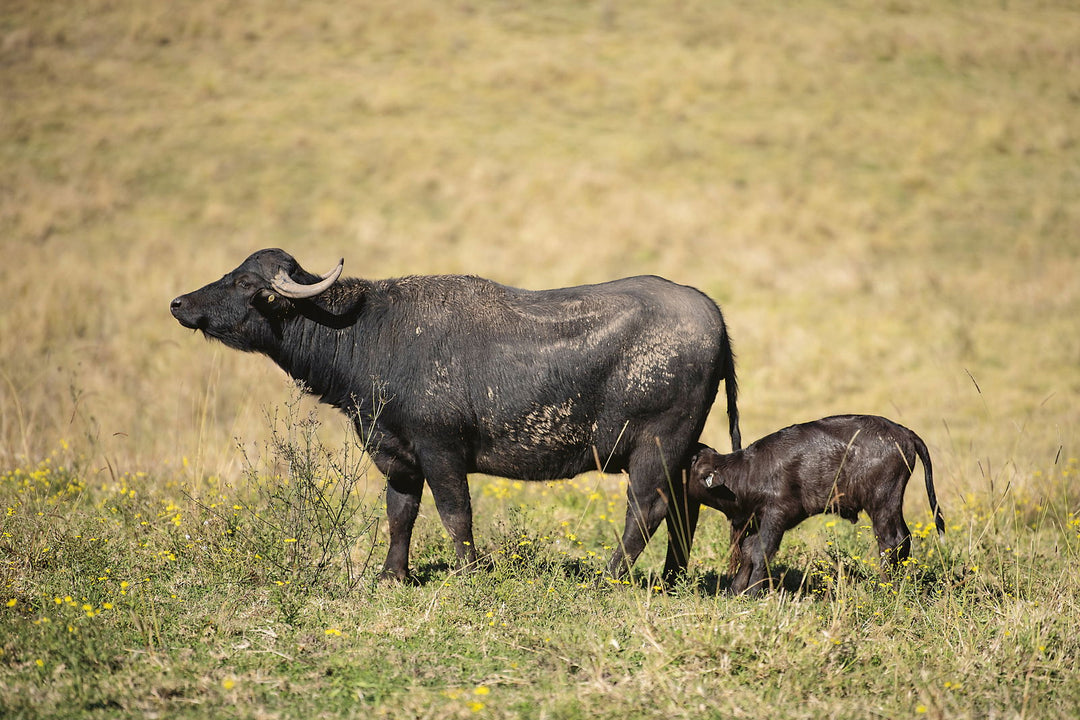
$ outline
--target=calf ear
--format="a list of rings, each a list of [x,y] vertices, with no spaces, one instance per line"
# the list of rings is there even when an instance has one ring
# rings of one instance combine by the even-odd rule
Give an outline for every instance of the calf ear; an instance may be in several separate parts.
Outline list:
[[[736,496],[724,482],[722,478],[714,470],[707,474],[701,481],[702,486],[705,488],[709,496],[715,500],[732,501],[736,500]]]
[[[715,484],[709,491],[713,497],[726,502],[733,502],[737,501],[736,495],[731,491],[729,487],[721,483],[722,484]]]

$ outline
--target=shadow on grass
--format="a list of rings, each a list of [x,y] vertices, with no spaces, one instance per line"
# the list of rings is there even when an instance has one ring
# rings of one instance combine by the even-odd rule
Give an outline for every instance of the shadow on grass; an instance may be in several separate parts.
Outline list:
[[[779,565],[773,567],[773,592],[781,592],[802,597],[816,594],[821,591],[823,583],[799,569]],[[709,570],[691,580],[694,591],[703,596],[712,597],[723,595],[733,595],[731,587],[735,575],[727,574],[722,574],[714,570]]]
[[[622,582],[612,582],[606,572],[598,572],[595,564],[577,558],[565,558],[558,561],[542,563],[542,567],[532,567],[539,574],[558,573],[573,584],[592,584],[598,587],[614,588],[632,586],[645,591],[662,588],[668,592],[688,592],[707,597],[730,595],[733,576],[710,570],[698,575],[681,579],[672,587],[665,588],[659,574],[633,572]],[[496,563],[490,556],[479,560],[476,566],[468,570],[463,570],[445,561],[436,561],[421,563],[410,571],[408,582],[420,586],[445,580],[449,577],[471,573],[493,573],[496,569]],[[815,581],[798,569],[777,566],[774,570],[774,590],[802,596],[821,592],[826,585],[819,580]]]
[[[435,561],[422,563],[410,569],[405,582],[419,586],[424,586],[438,580],[443,579],[451,572],[452,568],[448,562],[442,561]]]
[[[459,576],[477,573],[492,573],[495,569],[495,561],[489,556],[485,556],[478,559],[475,564],[464,569],[456,564],[441,560],[424,562],[411,569],[407,577],[407,582],[419,586],[423,586],[433,582],[442,581],[454,576]]]
[[[711,569],[682,578],[670,587],[665,587],[658,573],[631,572],[624,582],[613,582],[605,571],[599,572],[595,562],[576,558],[544,559],[497,560],[490,556],[482,556],[473,568],[463,569],[449,562],[440,560],[421,563],[410,571],[408,582],[420,586],[443,581],[454,576],[476,573],[495,573],[509,569],[537,576],[560,575],[569,582],[610,588],[632,586],[645,591],[662,589],[670,593],[686,592],[706,597],[733,596],[731,586],[735,575]],[[842,574],[833,569],[829,572],[802,569],[777,564],[773,568],[772,591],[798,597],[832,598],[839,577],[856,584],[887,583],[888,579],[869,569],[845,567]],[[971,574],[945,577],[931,570],[918,569],[896,582],[914,586],[915,592],[922,595],[938,594],[962,587],[971,580]]]
[[[824,574],[776,564],[773,569],[772,592],[779,592],[798,597],[813,597],[827,599],[833,596],[838,577],[834,574]],[[894,581],[914,586],[915,592],[922,595],[939,594],[964,583],[954,578],[943,579],[939,574],[932,571],[923,570],[906,575],[902,580]],[[713,570],[709,570],[688,581],[691,591],[706,597],[713,597],[732,594],[731,586],[735,575],[723,574]],[[846,582],[861,584],[889,583],[888,578],[868,570],[852,571],[845,569]]]

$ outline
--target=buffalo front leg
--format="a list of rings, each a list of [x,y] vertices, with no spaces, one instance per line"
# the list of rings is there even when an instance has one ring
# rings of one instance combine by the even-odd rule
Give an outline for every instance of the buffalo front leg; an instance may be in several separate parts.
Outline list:
[[[470,569],[476,566],[477,556],[473,535],[473,520],[470,494],[464,466],[453,459],[445,457],[426,458],[422,461],[429,486],[441,519],[453,543],[459,568]]]
[[[381,580],[404,581],[408,575],[409,551],[413,527],[417,516],[422,494],[423,484],[422,478],[395,475],[388,478],[386,492],[387,515],[390,538],[388,553],[380,576]]]

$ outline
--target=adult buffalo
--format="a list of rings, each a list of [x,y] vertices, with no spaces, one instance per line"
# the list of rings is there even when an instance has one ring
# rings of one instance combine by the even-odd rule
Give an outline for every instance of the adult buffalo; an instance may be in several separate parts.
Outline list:
[[[171,301],[171,312],[179,322],[235,349],[265,354],[310,391],[350,416],[357,428],[373,428],[372,458],[387,480],[386,497],[390,542],[382,577],[406,579],[411,534],[426,479],[461,564],[476,562],[467,474],[474,472],[527,480],[564,479],[592,469],[630,473],[624,534],[607,567],[612,577],[622,578],[665,517],[670,534],[664,577],[669,580],[685,568],[700,506],[686,501],[682,469],[688,465],[722,378],[725,382],[732,448],[740,448],[734,361],[723,317],[715,302],[697,290],[653,276],[632,277],[601,284],[531,292],[468,276],[422,276],[385,280],[339,279],[344,261],[321,278],[302,269],[294,258],[278,248],[257,251],[220,280]],[[388,400],[376,409],[374,387]]]

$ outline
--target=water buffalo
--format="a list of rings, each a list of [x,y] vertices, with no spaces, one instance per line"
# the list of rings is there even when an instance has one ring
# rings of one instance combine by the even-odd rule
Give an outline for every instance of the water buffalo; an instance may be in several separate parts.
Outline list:
[[[731,521],[732,570],[738,570],[732,584],[732,592],[759,594],[770,581],[769,565],[780,544],[783,534],[811,515],[829,512],[855,523],[861,509],[868,513],[877,539],[883,567],[890,570],[910,555],[911,539],[903,514],[904,493],[917,456],[924,468],[926,490],[938,532],[944,533],[945,525],[934,490],[931,460],[924,442],[914,432],[885,418],[861,415],[842,415],[791,426],[758,440],[742,450],[725,455],[703,446],[691,459],[688,493],[691,499],[721,510]]]
[[[620,579],[634,562],[662,520],[667,520],[670,538],[664,576],[669,580],[685,568],[700,506],[687,500],[681,474],[692,454],[722,379],[725,384],[732,447],[740,447],[734,360],[724,320],[718,306],[700,291],[653,276],[633,277],[595,285],[538,291],[521,290],[472,276],[421,276],[373,281],[341,277],[342,263],[321,278],[302,269],[294,258],[278,248],[257,251],[220,280],[171,301],[171,312],[180,323],[238,350],[263,353],[323,401],[340,409],[360,428],[374,428],[372,458],[387,481],[386,500],[391,542],[381,576],[401,580],[407,578],[409,545],[425,479],[462,565],[476,563],[467,473],[475,472],[527,480],[561,479],[594,469],[630,473],[624,534],[607,567],[611,576]],[[378,412],[373,405],[373,385],[389,400]]]

